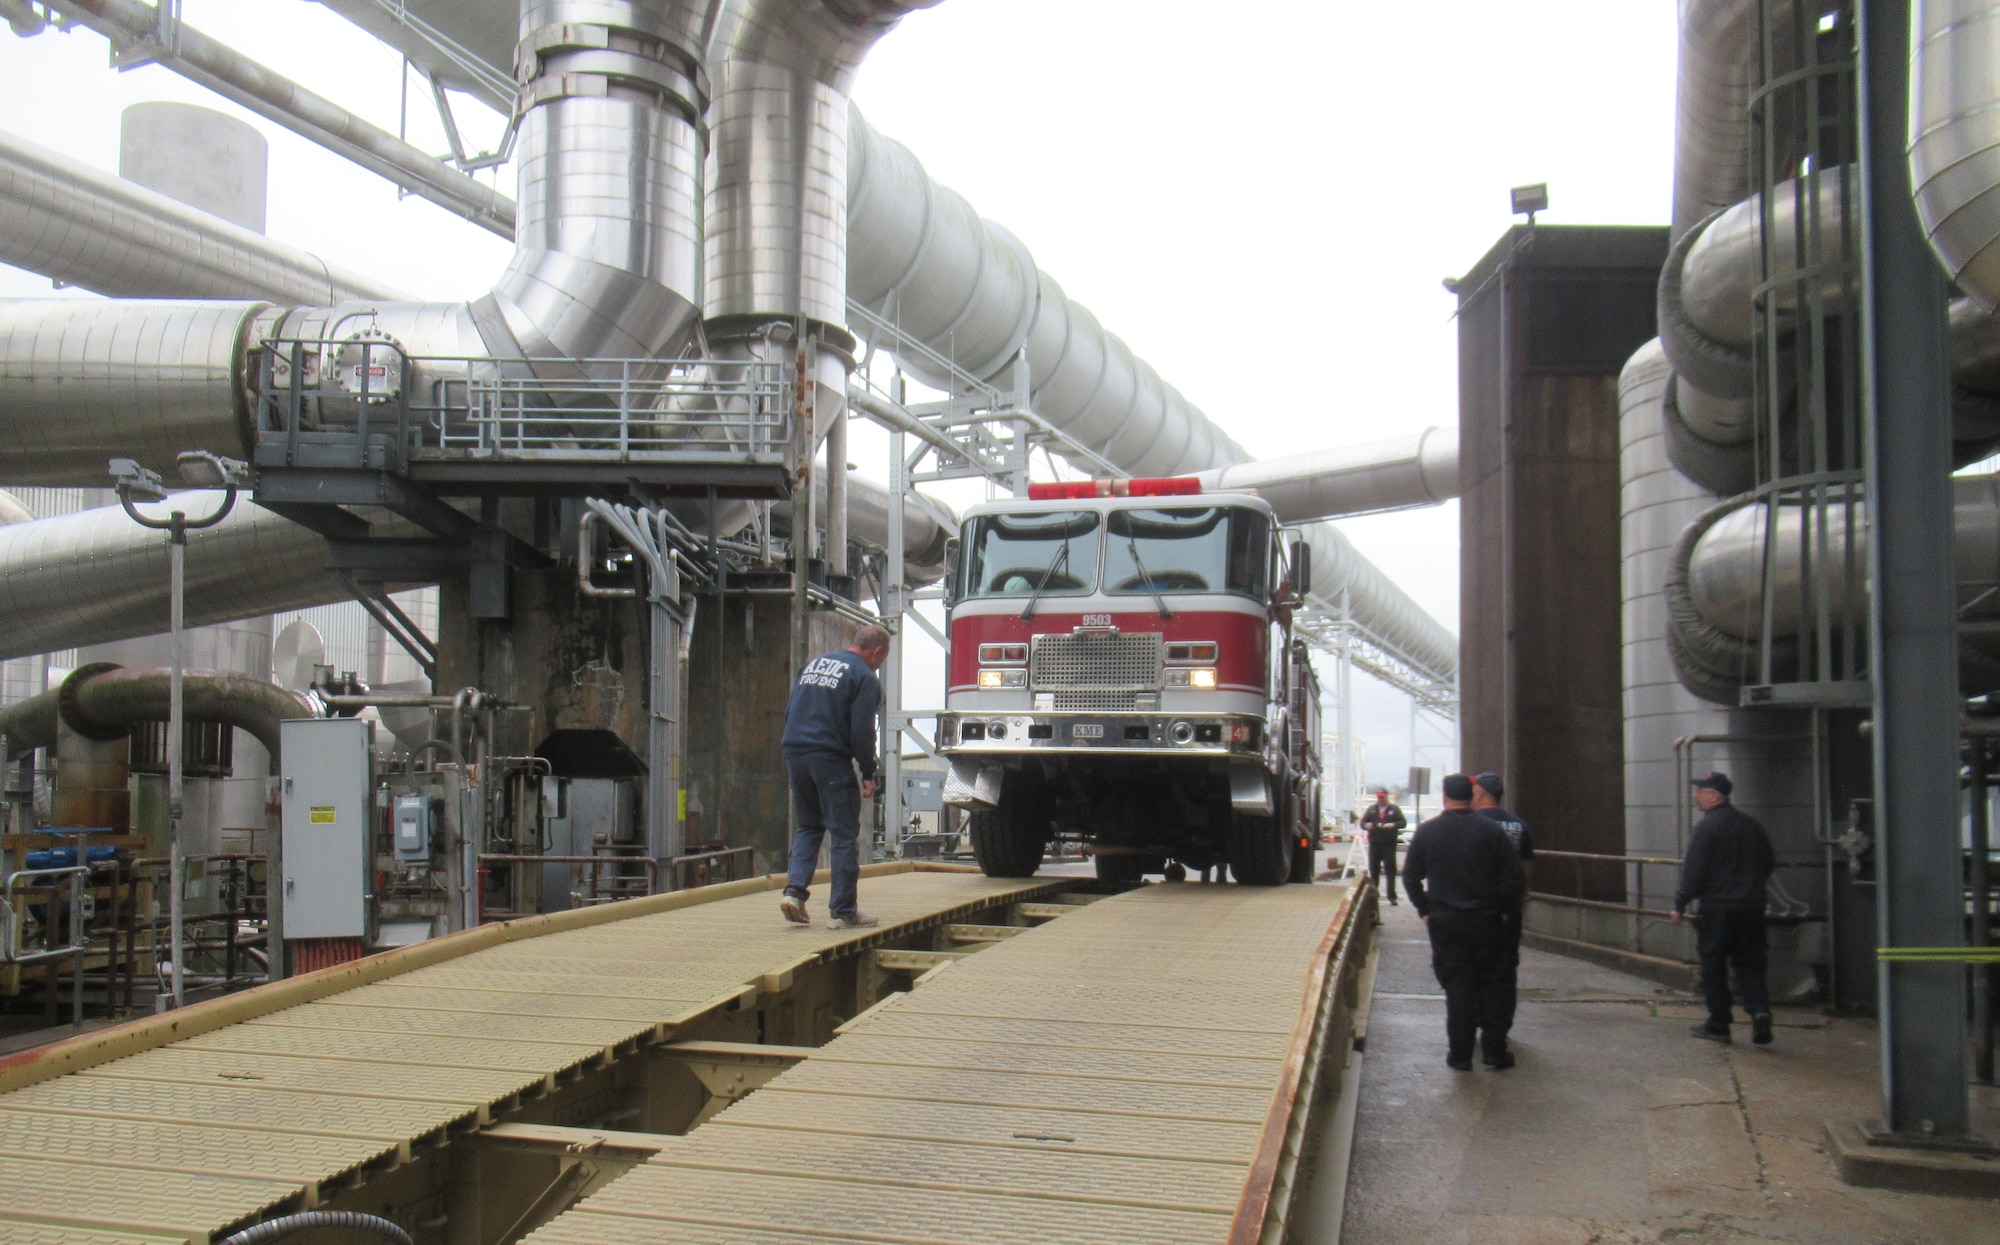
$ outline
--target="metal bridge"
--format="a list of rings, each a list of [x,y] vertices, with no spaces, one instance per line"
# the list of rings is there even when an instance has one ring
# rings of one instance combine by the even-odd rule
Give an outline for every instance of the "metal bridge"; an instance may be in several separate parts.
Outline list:
[[[765,878],[492,925],[0,1060],[0,1242],[209,1242],[273,1215],[315,1207],[387,1214],[424,1242],[689,1242],[1282,1241],[1310,1115],[1345,1069],[1365,986],[1372,908],[1360,888],[1158,885],[1105,897],[1073,877],[1008,881],[904,863],[865,870],[866,897],[882,926],[843,932],[781,924]]]

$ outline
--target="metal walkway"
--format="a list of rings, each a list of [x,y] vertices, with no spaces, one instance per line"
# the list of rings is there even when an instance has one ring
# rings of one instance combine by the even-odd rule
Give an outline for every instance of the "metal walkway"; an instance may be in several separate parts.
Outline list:
[[[1006,937],[848,1023],[837,1038],[685,1137],[665,1138],[656,1155],[527,1238],[534,1245],[800,1245],[803,1241],[952,1245],[1256,1242],[1281,1236],[1303,1122],[1317,1083],[1324,1042],[1346,1042],[1369,930],[1357,887],[1157,885],[1086,904],[1041,927]],[[1026,905],[1032,918],[1063,911],[1056,905]]]
[[[924,872],[903,865],[871,867],[865,895],[884,925],[859,933],[785,926],[777,919],[768,878],[489,926],[0,1060],[0,1245],[195,1242],[274,1211],[314,1205],[364,1175],[372,1179],[625,1054],[669,1040],[678,1029],[783,987],[802,965],[843,956],[1008,903],[1055,893],[1065,881],[1001,882],[962,872]]]

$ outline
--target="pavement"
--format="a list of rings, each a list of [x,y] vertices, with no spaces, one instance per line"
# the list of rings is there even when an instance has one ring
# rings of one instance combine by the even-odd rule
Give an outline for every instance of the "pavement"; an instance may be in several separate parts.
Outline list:
[[[1545,952],[1523,951],[1512,1071],[1456,1073],[1445,1066],[1442,995],[1431,972],[1425,931],[1408,904],[1382,908],[1381,955],[1368,1034],[1341,1240],[1344,1245],[1589,1245],[1795,1243],[1806,1245],[2000,1244],[2000,1202],[1859,1189],[1841,1184],[1824,1149],[1824,1123],[1879,1115],[1877,1047],[1873,1025],[1802,1009],[1778,1010],[1775,1044],[1756,1048],[1740,1023],[1737,1044],[1726,1048],[1687,1036],[1704,1011],[1694,997],[1624,974]],[[1975,1128],[2000,1138],[2000,1091],[1975,1087]]]

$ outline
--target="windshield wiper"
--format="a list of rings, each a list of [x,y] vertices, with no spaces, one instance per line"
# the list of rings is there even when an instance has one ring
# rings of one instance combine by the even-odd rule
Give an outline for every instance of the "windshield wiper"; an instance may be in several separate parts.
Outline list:
[[[1142,561],[1137,548],[1135,536],[1128,534],[1128,550],[1135,567],[1139,572],[1142,581],[1146,583],[1156,603],[1159,617],[1164,620],[1171,619],[1173,614],[1166,604],[1157,584],[1153,580]]]
[[[1069,556],[1070,543],[1068,539],[1064,538],[1061,545],[1044,571],[1036,588],[1019,616],[1024,621],[1032,619],[1036,605],[1048,587],[1051,579],[1059,568],[1066,568]]]

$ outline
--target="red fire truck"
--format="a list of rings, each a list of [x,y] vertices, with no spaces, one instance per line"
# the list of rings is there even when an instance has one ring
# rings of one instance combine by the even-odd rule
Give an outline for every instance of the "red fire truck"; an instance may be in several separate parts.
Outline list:
[[[1309,589],[1309,547],[1285,544],[1271,508],[1250,493],[1203,494],[1197,480],[1177,478],[1035,485],[1028,499],[987,502],[966,511],[947,584],[950,648],[947,705],[938,722],[938,747],[950,766],[945,799],[970,811],[970,836],[979,864],[992,877],[1032,875],[1057,834],[1087,843],[1101,879],[1121,882],[1225,864],[1239,882],[1261,885],[1310,880],[1320,831],[1319,690],[1304,642],[1292,631],[1292,612]]]

